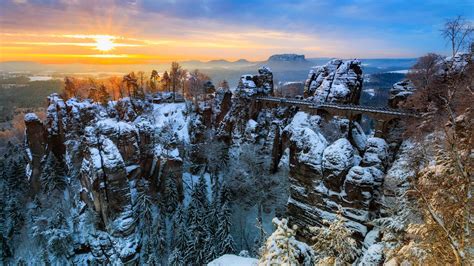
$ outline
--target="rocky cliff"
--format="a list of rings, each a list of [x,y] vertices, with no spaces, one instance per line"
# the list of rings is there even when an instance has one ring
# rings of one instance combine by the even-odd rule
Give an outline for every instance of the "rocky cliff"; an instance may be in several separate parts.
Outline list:
[[[65,161],[72,178],[79,181],[81,188],[78,192],[82,201],[86,206],[100,215],[100,227],[116,237],[127,238],[134,232],[134,223],[125,222],[131,219],[131,208],[136,203],[133,194],[136,189],[135,184],[146,182],[150,184],[148,194],[152,197],[157,197],[164,192],[164,183],[169,179],[173,179],[176,184],[179,198],[183,199],[183,184],[182,179],[183,165],[182,152],[179,147],[183,143],[189,142],[189,137],[187,121],[184,116],[185,104],[172,104],[160,106],[153,106],[145,102],[126,98],[116,102],[111,102],[106,106],[86,101],[79,101],[73,98],[65,101],[58,95],[54,94],[48,98],[49,103],[46,120],[42,122],[35,114],[25,115],[26,133],[26,141],[29,153],[29,175],[34,193],[40,193],[39,181],[46,156],[51,153]],[[92,243],[81,243],[81,245],[92,245]],[[125,256],[121,261],[127,261]]]
[[[103,105],[84,100],[70,99],[65,101],[58,95],[50,95],[46,121],[40,121],[33,113],[25,116],[27,145],[29,152],[30,178],[33,190],[38,194],[40,173],[46,157],[51,153],[65,160],[72,177],[80,182],[79,195],[85,207],[100,215],[100,233],[93,236],[101,241],[80,240],[78,245],[83,249],[98,253],[111,252],[127,242],[134,247],[119,255],[121,262],[130,262],[141,247],[135,235],[136,225],[130,212],[137,203],[137,193],[143,183],[149,184],[144,194],[155,199],[165,199],[165,184],[176,183],[179,201],[185,198],[185,175],[192,184],[192,173],[209,173],[212,185],[229,185],[231,198],[246,211],[253,212],[241,224],[254,228],[255,215],[257,219],[275,215],[288,217],[291,223],[299,226],[299,238],[311,243],[311,235],[306,229],[311,226],[322,225],[323,220],[333,220],[339,211],[347,220],[346,225],[354,232],[353,236],[361,244],[372,227],[368,222],[378,213],[384,174],[391,160],[388,143],[383,139],[365,135],[356,118],[337,117],[313,115],[303,112],[294,107],[271,107],[257,109],[248,88],[238,88],[233,95],[230,90],[219,89],[212,100],[195,104],[183,103],[153,104],[146,101],[126,98]],[[310,100],[357,104],[362,90],[362,73],[359,60],[334,60],[311,71],[306,84],[306,94]],[[261,68],[258,75],[248,77],[263,92],[270,93],[273,88],[273,73],[267,68]],[[400,90],[393,93],[393,104],[401,98]],[[254,235],[257,229],[249,229]],[[102,248],[98,243],[106,243]]]

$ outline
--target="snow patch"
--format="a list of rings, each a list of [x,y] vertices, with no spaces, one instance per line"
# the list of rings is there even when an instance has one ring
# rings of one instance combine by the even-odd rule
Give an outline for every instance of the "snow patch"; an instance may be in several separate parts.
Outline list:
[[[254,258],[241,257],[236,255],[228,254],[226,254],[214,260],[207,264],[207,265],[212,266],[251,266],[258,265],[258,260]]]

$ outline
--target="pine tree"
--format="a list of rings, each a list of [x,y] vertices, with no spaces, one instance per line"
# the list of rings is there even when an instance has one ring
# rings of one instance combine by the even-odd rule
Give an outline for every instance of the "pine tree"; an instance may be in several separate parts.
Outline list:
[[[56,214],[53,218],[49,223],[48,229],[43,233],[47,239],[47,245],[48,249],[56,261],[60,261],[66,259],[73,251],[72,245],[73,241],[72,236],[72,231],[69,229],[65,215],[62,210],[56,208]]]
[[[198,182],[194,188],[191,197],[191,201],[188,207],[187,212],[187,222],[190,227],[197,226],[203,224],[203,219],[205,218],[208,208],[209,203],[208,202],[207,189],[207,185],[205,180],[203,176],[201,176]]]
[[[299,265],[298,258],[299,250],[297,244],[298,243],[295,239],[295,229],[290,229],[288,226],[288,221],[285,219],[280,220],[274,217],[273,222],[277,227],[270,237],[266,241],[262,256],[259,261],[259,264],[264,265]]]
[[[60,163],[54,155],[54,154],[50,153],[47,158],[41,176],[41,181],[44,192],[48,194],[55,190],[61,191],[66,187],[67,183],[66,179],[66,175],[64,165]]]
[[[169,93],[170,89],[170,79],[169,75],[167,71],[166,70],[163,74],[163,76],[161,80],[162,90],[164,91],[168,91]]]
[[[147,228],[148,231],[150,229],[153,222],[152,210],[153,204],[152,200],[150,195],[144,191],[140,190],[138,190],[138,195],[136,200],[132,208],[134,214],[134,218],[141,223],[143,228]]]
[[[178,205],[174,214],[172,218],[171,233],[172,231],[170,242],[170,250],[173,250],[172,251],[176,248],[179,236],[180,237],[182,237],[181,233],[181,229],[182,225],[185,225],[186,219],[184,211],[182,205]]]
[[[5,195],[4,199],[5,203],[3,213],[4,213],[3,217],[4,225],[2,229],[4,235],[7,239],[11,239],[15,233],[17,233],[22,226],[24,219],[23,206],[25,198],[27,185],[27,180],[25,170],[26,166],[24,160],[21,158],[14,158],[15,154],[8,154],[8,159],[4,163],[6,169],[2,170],[2,175],[5,179],[3,184],[7,187],[2,191]]]
[[[223,185],[222,186],[219,194],[219,198],[218,200],[222,206],[223,205],[231,202],[231,191],[227,185],[225,184]]]
[[[225,203],[222,207],[219,216],[219,220],[217,232],[218,246],[219,244],[218,251],[218,255],[229,254],[234,254],[236,251],[234,240],[231,234],[231,228],[232,224],[231,222],[232,216],[231,218],[232,213],[228,203]]]
[[[0,189],[3,193],[0,194],[0,206],[2,206],[0,209],[0,228],[2,229],[0,232],[0,237],[4,234],[3,229],[5,228],[6,216],[5,206],[7,205],[9,191],[8,190],[7,177],[6,166],[4,160],[0,160]],[[0,241],[0,245],[3,244],[3,237],[1,243]]]
[[[172,266],[177,266],[186,265],[184,255],[183,253],[176,249],[171,253],[171,254],[168,260],[168,264]]]
[[[185,255],[189,247],[189,234],[186,222],[186,217],[182,205],[179,205],[175,213],[173,221],[173,228],[172,233],[173,231],[172,251],[168,261],[170,265],[185,265]]]
[[[157,88],[156,87],[156,83],[157,81],[160,77],[157,71],[156,70],[152,70],[150,77],[150,84],[151,92],[154,93],[155,93]]]
[[[158,250],[158,254],[162,256],[165,252],[167,247],[166,244],[166,223],[165,219],[163,215],[159,215],[157,225],[156,227],[157,229],[156,233],[155,233],[157,237],[156,249]]]
[[[10,170],[8,174],[8,181],[10,186],[13,186],[26,179],[26,166],[23,160],[18,159],[11,161],[9,168]]]
[[[188,229],[184,223],[183,223],[178,226],[178,230],[175,232],[174,247],[174,248],[171,255],[170,256],[170,264],[175,265],[183,265],[186,263],[187,259],[186,255],[188,251],[190,248],[189,242],[190,242]]]
[[[327,221],[322,221],[329,227],[311,227],[310,231],[314,233],[313,240],[316,241],[313,248],[318,255],[320,262],[333,262],[339,264],[349,263],[355,260],[360,253],[357,243],[352,237],[352,231],[346,227],[344,218],[340,212],[338,212],[336,220],[331,222]]]
[[[50,261],[48,252],[46,248],[44,248],[41,252],[40,258],[42,263],[42,265],[49,265],[51,264]]]
[[[170,214],[174,212],[179,202],[179,197],[175,179],[171,176],[166,178],[165,182],[164,195],[163,201],[164,205],[164,209],[167,214]]]
[[[200,264],[204,264],[208,253],[209,253],[207,241],[209,240],[209,236],[208,225],[206,220],[206,216],[208,212],[208,206],[207,185],[203,176],[201,176],[192,193],[192,198],[187,210],[188,214],[187,222],[189,229],[190,240],[188,242],[189,247],[186,253],[186,261],[191,261]]]
[[[218,229],[219,213],[220,212],[219,207],[220,205],[217,199],[214,199],[210,205],[209,210],[206,217],[208,233],[206,241],[206,250],[208,250],[208,253],[206,257],[206,261],[211,261],[219,256],[219,242],[217,234]]]

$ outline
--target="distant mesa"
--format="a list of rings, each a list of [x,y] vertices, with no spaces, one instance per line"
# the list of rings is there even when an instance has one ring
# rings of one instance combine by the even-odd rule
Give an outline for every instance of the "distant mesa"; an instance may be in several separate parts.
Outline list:
[[[273,55],[268,58],[268,62],[308,62],[305,58],[305,56],[304,55],[292,54],[276,54],[274,55]]]

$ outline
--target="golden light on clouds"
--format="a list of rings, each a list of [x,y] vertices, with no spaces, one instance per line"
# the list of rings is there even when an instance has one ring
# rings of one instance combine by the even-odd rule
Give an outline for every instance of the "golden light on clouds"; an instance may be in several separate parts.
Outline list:
[[[302,34],[254,30],[231,34],[227,31],[210,33],[196,29],[186,36],[177,36],[166,34],[160,34],[152,36],[141,36],[135,33],[131,36],[108,34],[62,33],[52,32],[41,33],[21,32],[17,33],[5,32],[0,32],[0,61],[31,61],[43,63],[58,63],[65,64],[72,63],[95,64],[134,64],[163,63],[178,60],[203,60],[222,59],[235,60],[243,58],[250,60],[265,60],[270,54],[285,52],[295,52],[328,51],[310,44],[321,42],[316,36],[308,36]],[[299,47],[300,51],[288,50],[289,46]],[[285,37],[289,38],[284,42],[280,41]],[[335,49],[337,45],[330,44]]]

